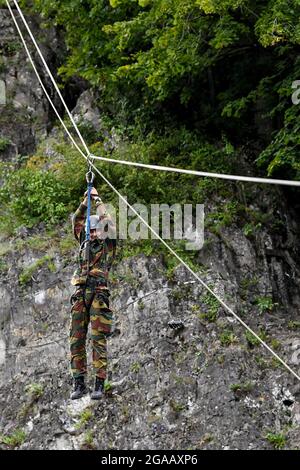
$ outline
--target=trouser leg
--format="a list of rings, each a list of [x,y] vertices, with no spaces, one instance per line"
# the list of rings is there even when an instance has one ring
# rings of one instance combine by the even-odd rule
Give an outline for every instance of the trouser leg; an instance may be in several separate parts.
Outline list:
[[[94,375],[102,379],[106,379],[107,373],[107,335],[111,332],[113,312],[109,307],[108,296],[109,298],[109,292],[104,293],[102,292],[96,292],[90,309],[91,333],[93,356],[93,365]]]
[[[70,352],[71,356],[70,360],[71,364],[71,371],[73,378],[77,378],[86,374],[87,370],[86,351],[86,338],[89,320],[89,314],[86,305],[83,289],[78,289],[73,296],[74,303],[71,310],[70,333]]]

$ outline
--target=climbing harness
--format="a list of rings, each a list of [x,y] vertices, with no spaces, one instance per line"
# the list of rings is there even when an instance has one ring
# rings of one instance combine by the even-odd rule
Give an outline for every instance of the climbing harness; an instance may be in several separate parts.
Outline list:
[[[30,61],[38,79],[47,98],[72,142],[80,153],[97,172],[106,183],[145,225],[161,242],[205,289],[240,323],[247,330],[295,377],[300,381],[300,376],[276,353],[264,341],[216,294],[176,252],[172,249],[134,208],[128,203],[126,199],[112,184],[93,163],[90,162],[90,157],[94,157],[90,153],[88,148],[64,100],[52,74],[35,39],[23,14],[16,0],[13,1],[28,32],[36,49],[59,96],[86,151],[86,154],[81,150],[63,122],[43,84],[40,76],[35,66],[27,45],[8,0],[6,0],[6,3]],[[299,182],[293,181],[292,185],[299,185]],[[276,184],[280,184],[277,180]],[[213,174],[208,175],[213,177]],[[240,178],[235,176],[235,179]]]

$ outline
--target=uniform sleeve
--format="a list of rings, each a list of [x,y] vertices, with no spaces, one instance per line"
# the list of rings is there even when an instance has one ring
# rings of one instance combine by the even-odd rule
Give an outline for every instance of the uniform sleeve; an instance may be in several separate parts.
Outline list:
[[[116,239],[107,238],[105,241],[106,245],[106,253],[107,259],[106,257],[107,263],[107,270],[110,271],[111,267],[116,256],[116,245],[117,247]]]
[[[78,242],[80,239],[80,235],[83,230],[85,227],[85,221],[87,208],[82,202],[74,214],[72,219],[73,233],[75,237]]]

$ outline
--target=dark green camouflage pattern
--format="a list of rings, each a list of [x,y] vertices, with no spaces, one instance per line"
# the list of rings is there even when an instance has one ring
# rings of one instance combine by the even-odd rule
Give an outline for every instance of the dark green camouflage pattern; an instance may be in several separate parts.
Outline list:
[[[86,339],[89,323],[91,323],[92,363],[94,375],[102,379],[106,379],[107,360],[107,337],[111,331],[113,314],[109,306],[109,292],[107,288],[103,287],[96,287],[96,289],[87,287],[78,288],[72,298],[74,303],[71,310],[70,341],[71,363],[71,371],[74,379],[87,373],[86,344]]]
[[[86,262],[84,258],[84,251],[81,251],[79,255],[79,265],[75,272],[71,281],[73,285],[81,285],[85,283],[87,278],[87,272],[89,272],[89,277],[95,278],[105,282],[108,278],[109,272],[116,253],[116,240],[108,237],[103,240],[98,239],[90,243],[90,261],[89,270]],[[85,238],[85,219],[87,207],[81,203],[73,218],[73,232],[75,237],[81,245]]]

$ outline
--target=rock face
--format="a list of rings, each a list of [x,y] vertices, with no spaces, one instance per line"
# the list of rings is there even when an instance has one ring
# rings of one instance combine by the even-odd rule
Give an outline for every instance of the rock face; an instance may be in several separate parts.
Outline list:
[[[0,9],[0,121],[0,151],[1,159],[13,160],[18,155],[28,155],[34,151],[37,143],[46,134],[54,114],[44,94],[30,63],[9,12],[7,9]],[[54,29],[47,31],[47,42],[42,37],[38,19],[31,16],[28,20],[31,28],[40,45],[46,60],[54,66],[59,63],[60,55],[63,51],[62,43]],[[33,55],[38,70],[41,75],[44,85],[60,111],[60,106],[54,94],[50,80],[45,74],[40,64],[30,39],[26,36],[29,48]],[[19,19],[20,27],[22,21]]]
[[[2,277],[1,292],[1,318],[0,355],[1,387],[0,403],[2,435],[11,436],[21,429],[24,434],[18,445],[22,449],[78,449],[87,448],[110,449],[271,449],[270,435],[283,436],[285,448],[300,448],[299,413],[299,385],[294,377],[275,362],[267,351],[247,340],[244,328],[209,296],[201,285],[182,267],[178,267],[171,278],[166,278],[163,259],[141,255],[123,261],[115,266],[111,283],[112,303],[115,313],[114,331],[109,341],[109,380],[106,395],[101,402],[92,402],[88,396],[75,402],[70,401],[71,380],[69,375],[68,352],[69,297],[72,291],[69,282],[74,266],[70,261],[55,255],[52,260],[56,272],[52,274],[46,264],[34,273],[25,290],[18,281],[21,270],[41,257],[42,253],[26,250]],[[267,340],[287,362],[299,371],[300,345],[298,332],[287,327],[293,316],[283,308],[261,314],[254,303],[248,312],[241,312],[246,303],[239,293],[237,279],[218,269],[218,264],[225,266],[237,247],[244,250],[244,262],[250,246],[245,237],[236,235],[224,251],[218,263],[198,273],[255,331],[264,330]],[[186,326],[178,331],[168,328],[168,321],[173,318],[181,318]],[[255,296],[250,287],[244,295],[250,304]],[[272,281],[265,272],[265,283]],[[89,384],[92,389],[93,379],[90,373]],[[11,255],[7,253],[8,264]]]
[[[88,89],[83,92],[79,97],[75,107],[72,112],[72,114],[76,123],[83,123],[86,125],[90,125],[94,131],[99,132],[101,129],[100,111],[98,109],[94,104],[96,99],[92,91]]]

